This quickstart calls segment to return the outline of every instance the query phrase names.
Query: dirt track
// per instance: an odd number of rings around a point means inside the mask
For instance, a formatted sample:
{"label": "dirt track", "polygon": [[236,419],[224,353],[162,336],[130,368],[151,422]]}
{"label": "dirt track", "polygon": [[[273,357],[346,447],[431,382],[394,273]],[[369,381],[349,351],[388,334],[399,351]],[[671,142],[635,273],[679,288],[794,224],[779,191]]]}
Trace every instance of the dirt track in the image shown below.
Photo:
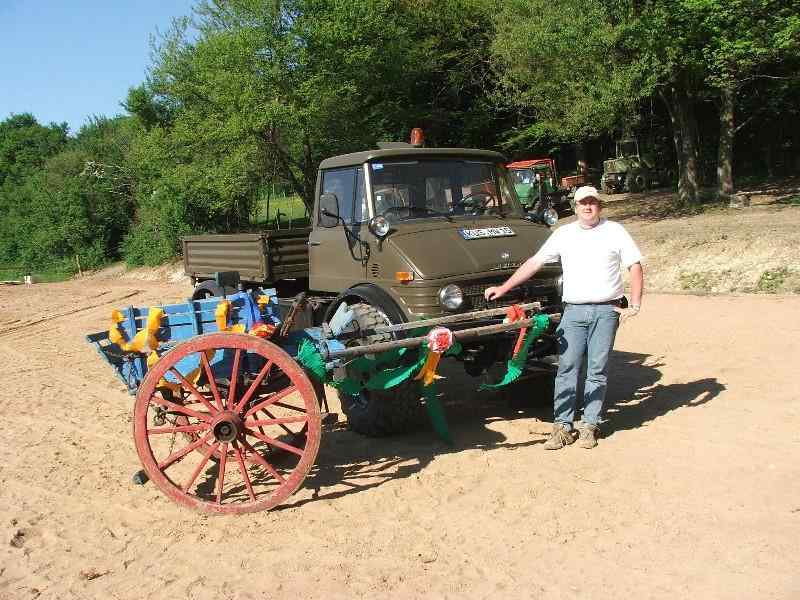
{"label": "dirt track", "polygon": [[176,301],[188,294],[187,284],[98,277],[69,283],[0,288],[0,598],[329,598],[372,597],[677,598],[800,598],[800,466],[800,417],[797,375],[800,352],[800,297],[728,297],[647,296],[643,313],[620,331],[613,362],[606,435],[596,450],[543,451],[550,409],[516,410],[504,398],[479,396],[448,407],[456,445],[448,449],[428,431],[392,440],[369,440],[340,429],[324,434],[318,462],[304,486],[281,510],[238,517],[206,517],[178,507],[151,486],[133,486],[130,476],[139,468],[131,434],[131,399],[82,336],[106,328],[111,307]]}

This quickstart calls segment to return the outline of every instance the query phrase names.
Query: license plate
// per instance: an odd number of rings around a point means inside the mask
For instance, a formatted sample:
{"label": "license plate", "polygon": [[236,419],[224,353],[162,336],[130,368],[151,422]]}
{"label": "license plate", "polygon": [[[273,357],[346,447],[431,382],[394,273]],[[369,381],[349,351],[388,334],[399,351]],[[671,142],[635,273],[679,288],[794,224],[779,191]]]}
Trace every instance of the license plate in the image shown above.
{"label": "license plate", "polygon": [[466,240],[500,237],[514,236],[515,232],[508,226],[504,226],[500,227],[477,228],[473,229],[458,229],[461,236]]}

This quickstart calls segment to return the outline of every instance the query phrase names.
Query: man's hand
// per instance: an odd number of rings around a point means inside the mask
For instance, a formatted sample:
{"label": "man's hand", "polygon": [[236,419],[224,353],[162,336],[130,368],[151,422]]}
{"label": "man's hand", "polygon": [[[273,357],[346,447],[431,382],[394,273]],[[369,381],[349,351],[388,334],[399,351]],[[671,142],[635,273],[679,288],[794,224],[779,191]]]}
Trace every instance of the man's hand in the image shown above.
{"label": "man's hand", "polygon": [[619,320],[619,325],[621,325],[630,318],[636,316],[640,311],[640,305],[631,305],[625,309],[617,307],[614,310],[620,315]]}
{"label": "man's hand", "polygon": [[542,261],[535,256],[526,260],[503,284],[486,288],[484,294],[486,300],[489,301],[498,299],[506,294],[509,290],[513,289],[525,281],[531,278],[543,265]]}
{"label": "man's hand", "polygon": [[490,301],[498,299],[503,296],[507,292],[503,288],[503,286],[493,286],[485,289],[484,295],[486,300]]}

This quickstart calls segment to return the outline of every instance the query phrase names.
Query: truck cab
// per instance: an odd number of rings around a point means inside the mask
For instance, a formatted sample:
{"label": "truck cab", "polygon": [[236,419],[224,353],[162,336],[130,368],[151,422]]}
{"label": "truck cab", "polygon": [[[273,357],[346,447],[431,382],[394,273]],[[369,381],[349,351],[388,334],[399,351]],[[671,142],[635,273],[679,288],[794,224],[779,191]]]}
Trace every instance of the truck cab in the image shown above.
{"label": "truck cab", "polygon": [[[379,301],[391,319],[407,321],[485,308],[484,288],[502,282],[546,240],[550,233],[548,227],[529,218],[520,202],[501,154],[489,151],[452,148],[418,148],[410,145],[348,154],[324,160],[319,167],[314,215],[309,239],[309,287],[316,292],[334,292],[343,300]],[[539,300],[546,304],[560,302],[560,266],[553,264],[542,269],[534,279],[502,299],[505,304],[526,300]]]}

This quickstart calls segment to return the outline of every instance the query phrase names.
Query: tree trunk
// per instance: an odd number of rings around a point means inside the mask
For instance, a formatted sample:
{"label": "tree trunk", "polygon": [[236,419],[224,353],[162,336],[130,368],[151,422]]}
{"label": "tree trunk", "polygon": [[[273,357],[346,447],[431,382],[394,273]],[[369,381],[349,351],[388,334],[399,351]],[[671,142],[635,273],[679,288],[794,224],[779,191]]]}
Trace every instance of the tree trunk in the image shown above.
{"label": "tree trunk", "polygon": [[696,118],[690,97],[686,90],[679,85],[675,85],[669,89],[661,91],[660,96],[666,107],[671,121],[673,132],[673,140],[676,152],[678,172],[678,196],[682,203],[693,204],[698,201],[699,191],[698,165],[696,135],[697,129]]}
{"label": "tree trunk", "polygon": [[697,203],[699,199],[699,184],[697,138],[697,123],[693,105],[690,97],[685,88],[680,88],[678,94],[678,105],[681,116],[679,120],[682,126],[681,138],[683,143],[686,179],[688,187],[688,202]]}
{"label": "tree trunk", "polygon": [[775,155],[774,148],[776,147],[775,140],[771,126],[767,130],[767,135],[764,144],[764,157],[767,177],[771,179],[775,176],[774,165],[774,159]]}
{"label": "tree trunk", "polygon": [[671,122],[673,142],[675,150],[676,160],[676,171],[678,178],[678,191],[680,199],[685,202],[684,194],[687,187],[684,165],[684,158],[683,147],[681,137],[681,128],[678,122],[676,113],[672,106],[670,95],[663,91],[660,96],[665,105]]}
{"label": "tree trunk", "polygon": [[580,142],[575,144],[575,149],[577,165],[577,173],[580,175],[587,175],[588,173],[587,150],[585,142]]}
{"label": "tree trunk", "polygon": [[[289,182],[293,190],[301,199],[307,207],[309,215],[313,215],[314,193],[313,178],[309,179],[310,147],[307,136],[304,145],[304,161],[293,161],[288,151],[280,141],[278,131],[271,127],[260,133],[267,147],[271,149],[278,167],[277,171],[283,178]],[[302,177],[296,176],[295,169],[302,173]]]}
{"label": "tree trunk", "polygon": [[723,200],[729,200],[733,194],[734,190],[732,168],[733,146],[735,131],[735,97],[736,93],[734,87],[725,87],[720,91],[718,160],[717,169],[719,198]]}

